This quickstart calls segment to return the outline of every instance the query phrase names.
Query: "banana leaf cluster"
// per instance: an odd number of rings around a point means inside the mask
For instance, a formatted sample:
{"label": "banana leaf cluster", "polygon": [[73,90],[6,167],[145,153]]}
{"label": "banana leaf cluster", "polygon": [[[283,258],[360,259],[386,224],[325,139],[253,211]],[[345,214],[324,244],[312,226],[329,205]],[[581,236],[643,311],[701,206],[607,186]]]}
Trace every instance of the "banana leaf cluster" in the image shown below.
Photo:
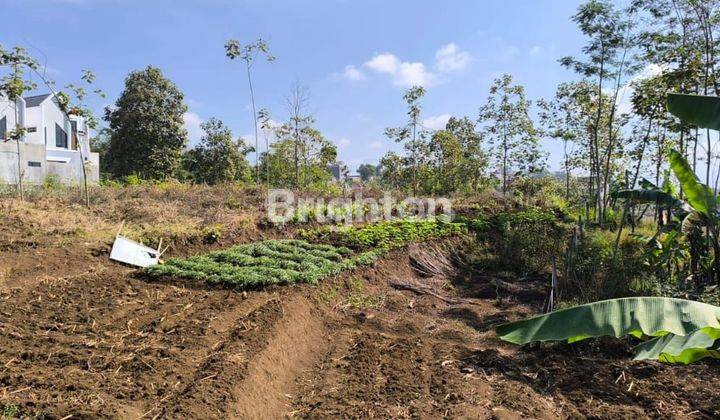
{"label": "banana leaf cluster", "polygon": [[495,329],[501,339],[515,344],[522,345],[532,342],[566,341],[571,343],[594,337],[609,336],[619,338],[625,336],[631,336],[644,341],[635,348],[634,360],[656,360],[667,363],[689,364],[707,357],[720,358],[720,320],[720,307],[689,300],[659,297],[634,297],[600,301],[557,311],[516,322],[500,325]]}

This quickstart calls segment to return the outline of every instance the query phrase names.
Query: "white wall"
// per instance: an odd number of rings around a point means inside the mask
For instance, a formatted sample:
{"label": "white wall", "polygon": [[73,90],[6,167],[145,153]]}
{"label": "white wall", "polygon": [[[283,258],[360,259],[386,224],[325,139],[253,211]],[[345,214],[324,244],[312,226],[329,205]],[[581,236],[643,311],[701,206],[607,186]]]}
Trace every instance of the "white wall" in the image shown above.
{"label": "white wall", "polygon": [[[0,96],[0,119],[6,116],[7,120],[7,130],[11,131],[15,128],[16,124],[15,113],[15,107],[12,101],[8,100],[5,96]],[[18,116],[21,120],[22,109],[21,111],[22,105],[20,102],[18,105]]]}
{"label": "white wall", "polygon": [[[45,149],[44,145],[31,145],[20,142],[20,168],[24,184],[41,184],[44,180],[46,172]],[[18,177],[17,146],[16,142],[0,142],[0,184],[16,184]],[[41,166],[30,166],[29,162],[39,163]]]}

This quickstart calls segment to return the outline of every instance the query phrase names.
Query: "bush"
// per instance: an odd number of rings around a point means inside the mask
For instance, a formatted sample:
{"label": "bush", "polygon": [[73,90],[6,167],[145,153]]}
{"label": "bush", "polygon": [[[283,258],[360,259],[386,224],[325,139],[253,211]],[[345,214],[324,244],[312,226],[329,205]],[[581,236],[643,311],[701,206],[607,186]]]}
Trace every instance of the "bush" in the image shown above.
{"label": "bush", "polygon": [[63,187],[59,177],[55,174],[48,174],[44,179],[43,184],[43,188],[47,190],[58,190],[62,188]]}
{"label": "bush", "polygon": [[578,300],[584,302],[590,302],[598,300],[639,295],[654,294],[656,284],[645,263],[646,259],[647,245],[645,241],[640,238],[628,235],[621,239],[617,252],[614,249],[616,238],[616,232],[604,230],[593,230],[587,232],[585,238],[573,248],[569,249],[560,280],[560,291],[565,300]]}
{"label": "bush", "polygon": [[471,219],[463,219],[469,230],[478,234],[478,239],[488,243],[502,265],[511,268],[515,271],[524,275],[543,272],[550,266],[553,256],[560,258],[563,252],[566,240],[566,228],[559,222],[554,214],[535,210],[529,210],[513,213],[502,213],[489,217],[481,216]]}

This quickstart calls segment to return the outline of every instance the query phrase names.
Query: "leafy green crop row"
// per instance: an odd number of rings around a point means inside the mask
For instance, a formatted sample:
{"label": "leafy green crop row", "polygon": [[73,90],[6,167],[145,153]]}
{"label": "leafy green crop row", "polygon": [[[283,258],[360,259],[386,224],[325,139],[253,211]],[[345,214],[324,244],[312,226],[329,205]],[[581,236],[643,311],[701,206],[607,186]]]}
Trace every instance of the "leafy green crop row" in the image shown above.
{"label": "leafy green crop row", "polygon": [[[426,220],[420,221],[384,222],[360,228],[347,227],[341,230],[333,230],[333,235],[339,235],[340,240],[356,250],[357,254],[345,246],[325,244],[315,244],[302,240],[269,240],[231,248],[185,259],[170,259],[167,263],[150,267],[145,271],[151,277],[171,276],[224,284],[241,288],[255,288],[276,284],[289,284],[303,282],[316,283],[324,278],[361,265],[369,265],[389,251],[414,241],[421,241],[454,235],[465,231],[465,225]],[[329,230],[322,228],[304,232],[304,237],[320,240],[329,238]]]}
{"label": "leafy green crop row", "polygon": [[332,243],[340,246],[344,246],[359,250],[377,249],[390,250],[398,248],[413,242],[423,241],[456,235],[467,232],[465,224],[446,222],[441,220],[425,219],[401,219],[403,220],[386,221],[371,225],[358,227],[352,226],[328,226],[314,229],[299,231],[299,237],[309,240]]}
{"label": "leafy green crop row", "polygon": [[222,283],[244,287],[259,287],[274,284],[287,284],[301,282],[316,282],[323,278],[341,271],[348,265],[343,258],[352,252],[346,248],[312,244],[301,240],[270,240],[251,244],[238,246],[227,249],[185,259],[171,259],[165,264],[150,267],[145,271],[152,277],[171,276],[202,280],[212,283]]}

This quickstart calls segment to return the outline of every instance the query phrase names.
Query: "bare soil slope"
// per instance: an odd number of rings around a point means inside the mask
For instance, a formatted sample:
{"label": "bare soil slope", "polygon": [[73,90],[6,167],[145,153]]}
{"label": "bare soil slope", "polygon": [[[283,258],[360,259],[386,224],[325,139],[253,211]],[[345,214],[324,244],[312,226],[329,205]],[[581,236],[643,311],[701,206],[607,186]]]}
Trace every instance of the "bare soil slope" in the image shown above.
{"label": "bare soil slope", "polygon": [[[497,288],[492,276],[458,269],[421,277],[424,246],[396,252],[372,268],[346,273],[314,286],[282,287],[244,293],[180,281],[148,282],[129,269],[107,261],[107,238],[90,230],[82,234],[29,235],[28,226],[41,223],[14,207],[0,219],[0,408],[18,410],[20,416],[54,418],[278,418],[286,416],[305,418],[714,418],[720,416],[720,364],[711,361],[682,368],[629,360],[630,343],[598,339],[579,344],[519,348],[497,341],[491,326],[538,311],[544,295],[542,283],[501,278],[512,286]],[[237,226],[212,245],[195,242],[176,246],[173,252],[182,256],[200,249],[284,234]],[[117,219],[97,216],[99,229],[109,229]],[[412,285],[416,291],[399,288],[398,284]],[[22,219],[21,226],[7,220]]]}

